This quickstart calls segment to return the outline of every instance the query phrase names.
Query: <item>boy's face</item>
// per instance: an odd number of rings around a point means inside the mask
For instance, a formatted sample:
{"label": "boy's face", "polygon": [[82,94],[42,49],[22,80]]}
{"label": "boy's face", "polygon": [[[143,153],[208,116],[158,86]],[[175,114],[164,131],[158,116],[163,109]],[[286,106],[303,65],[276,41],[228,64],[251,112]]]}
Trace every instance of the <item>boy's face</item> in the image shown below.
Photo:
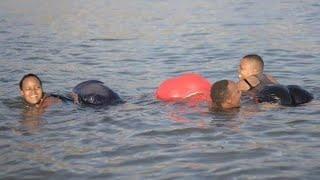
{"label": "boy's face", "polygon": [[29,77],[25,79],[22,84],[22,90],[20,91],[21,95],[25,100],[28,103],[33,105],[36,104],[40,102],[43,96],[43,91],[41,86],[39,80],[34,77]]}
{"label": "boy's face", "polygon": [[238,88],[238,85],[235,83],[229,83],[228,88],[231,93],[230,96],[230,102],[229,102],[232,107],[240,107],[240,102],[241,92]]}
{"label": "boy's face", "polygon": [[238,72],[239,74],[239,79],[245,79],[252,75],[256,75],[256,71],[253,65],[246,59],[242,59],[240,63]]}

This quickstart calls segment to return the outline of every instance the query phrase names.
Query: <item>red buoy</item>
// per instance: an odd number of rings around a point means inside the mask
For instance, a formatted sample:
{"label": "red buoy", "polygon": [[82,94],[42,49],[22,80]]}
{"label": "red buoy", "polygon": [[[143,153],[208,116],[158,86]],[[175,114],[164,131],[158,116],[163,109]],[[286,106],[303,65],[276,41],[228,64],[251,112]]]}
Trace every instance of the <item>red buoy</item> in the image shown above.
{"label": "red buoy", "polygon": [[194,73],[189,73],[168,79],[161,83],[160,85],[156,91],[155,95],[158,100],[166,101],[168,102],[191,101],[211,101],[210,95],[211,83],[205,78],[198,74]]}

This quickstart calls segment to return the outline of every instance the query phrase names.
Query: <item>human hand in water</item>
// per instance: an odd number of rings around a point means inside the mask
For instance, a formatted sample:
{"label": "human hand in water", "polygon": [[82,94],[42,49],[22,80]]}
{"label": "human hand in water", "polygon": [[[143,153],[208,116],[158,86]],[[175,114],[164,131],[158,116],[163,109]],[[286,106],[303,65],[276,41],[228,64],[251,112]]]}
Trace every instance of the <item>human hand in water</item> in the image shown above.
{"label": "human hand in water", "polygon": [[246,79],[241,80],[238,82],[238,86],[239,90],[245,92],[243,91],[247,91],[249,90],[253,87],[257,86],[260,82],[260,80],[255,76],[250,76]]}
{"label": "human hand in water", "polygon": [[238,88],[239,90],[244,92],[249,90],[250,88],[250,87],[247,83],[246,81],[242,80],[241,79],[238,83]]}
{"label": "human hand in water", "polygon": [[78,95],[72,92],[71,94],[72,100],[73,98],[73,103],[76,104],[80,104]]}
{"label": "human hand in water", "polygon": [[246,80],[250,83],[251,87],[256,87],[260,82],[261,81],[257,78],[259,77],[253,76],[249,76]]}

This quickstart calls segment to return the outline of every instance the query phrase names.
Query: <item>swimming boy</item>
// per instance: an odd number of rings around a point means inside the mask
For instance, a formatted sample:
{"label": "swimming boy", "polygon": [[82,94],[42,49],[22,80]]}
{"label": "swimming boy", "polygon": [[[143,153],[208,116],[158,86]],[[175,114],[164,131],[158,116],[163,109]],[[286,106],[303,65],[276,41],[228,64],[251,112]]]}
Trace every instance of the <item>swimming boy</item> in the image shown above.
{"label": "swimming boy", "polygon": [[47,95],[43,90],[42,86],[42,82],[38,76],[30,73],[31,74],[24,75],[19,84],[20,89],[20,93],[24,101],[28,106],[29,107],[36,107],[34,108],[44,109],[54,104],[56,104],[62,102],[59,98]]}
{"label": "swimming boy", "polygon": [[265,86],[267,85],[278,84],[278,81],[270,75],[267,75],[263,73],[264,68],[264,64],[263,59],[258,55],[254,54],[251,54],[244,56],[241,61],[239,67],[239,79],[240,79],[238,83],[239,89],[243,92],[247,92],[253,95],[254,95]]}
{"label": "swimming boy", "polygon": [[[277,84],[269,85],[265,86],[259,91],[257,93],[254,97],[257,103],[267,102],[270,103],[274,103],[286,106],[296,106],[310,102],[313,98],[313,95],[311,93],[297,85],[286,85],[288,86]],[[222,80],[214,83],[211,89],[211,97],[214,101],[213,100],[211,109],[218,110],[222,110],[240,107],[240,102],[241,92],[235,82],[228,80]]]}
{"label": "swimming boy", "polygon": [[238,84],[233,81],[229,80],[222,80],[215,82],[212,86],[210,96],[211,94],[212,103],[212,107],[210,108],[218,110],[236,108],[240,107],[240,102],[241,92],[238,88]]}

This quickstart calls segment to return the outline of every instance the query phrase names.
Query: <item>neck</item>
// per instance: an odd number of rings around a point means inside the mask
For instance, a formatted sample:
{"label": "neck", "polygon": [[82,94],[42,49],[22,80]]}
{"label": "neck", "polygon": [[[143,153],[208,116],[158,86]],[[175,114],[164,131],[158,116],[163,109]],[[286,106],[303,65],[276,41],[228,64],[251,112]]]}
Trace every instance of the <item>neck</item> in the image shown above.
{"label": "neck", "polygon": [[225,102],[221,104],[222,108],[225,109],[230,109],[234,107],[230,104],[226,102]]}
{"label": "neck", "polygon": [[229,112],[229,111],[233,112],[233,111],[238,109],[238,108],[227,106],[222,106],[224,105],[220,106],[219,106],[213,103],[211,107],[210,106],[210,110],[211,110],[215,112]]}
{"label": "neck", "polygon": [[216,104],[218,103],[213,103],[211,108],[217,110],[230,109],[230,105],[227,103],[220,103]]}

